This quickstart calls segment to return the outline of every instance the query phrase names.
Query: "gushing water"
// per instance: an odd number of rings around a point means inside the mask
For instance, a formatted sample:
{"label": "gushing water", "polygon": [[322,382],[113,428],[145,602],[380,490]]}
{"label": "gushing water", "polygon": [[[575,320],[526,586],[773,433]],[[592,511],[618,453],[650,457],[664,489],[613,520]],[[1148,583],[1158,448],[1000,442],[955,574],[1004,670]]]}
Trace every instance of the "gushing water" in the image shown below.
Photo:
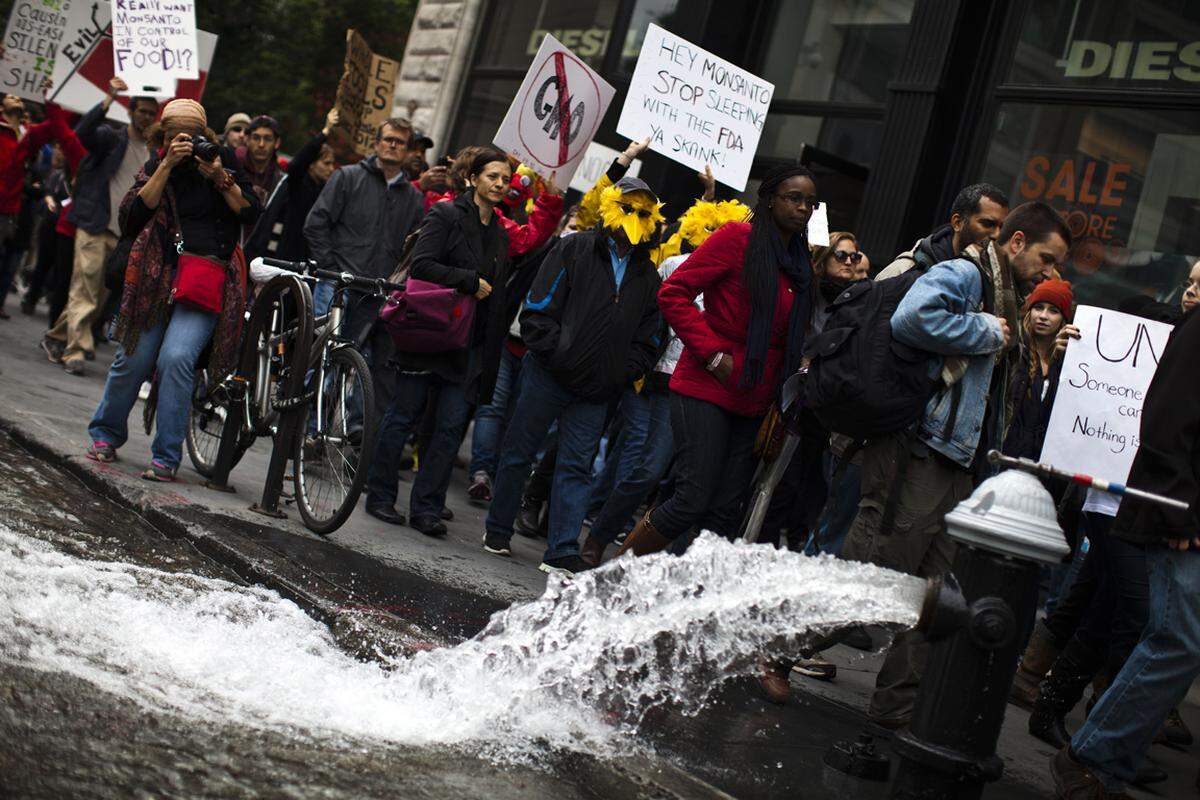
{"label": "gushing water", "polygon": [[911,626],[916,621],[924,587],[921,580],[871,566],[700,537],[685,555],[621,559],[564,584],[552,581],[541,598],[498,612],[479,635],[454,647],[424,652],[385,665],[357,662],[337,648],[327,629],[272,591],[125,564],[83,561],[0,526],[0,660],[70,673],[155,710],[169,710],[204,719],[418,745],[471,743],[497,755],[524,750],[530,740],[607,755],[624,750],[646,710],[664,702],[693,713],[724,679],[751,672],[761,656],[795,654],[807,637],[853,622]]}

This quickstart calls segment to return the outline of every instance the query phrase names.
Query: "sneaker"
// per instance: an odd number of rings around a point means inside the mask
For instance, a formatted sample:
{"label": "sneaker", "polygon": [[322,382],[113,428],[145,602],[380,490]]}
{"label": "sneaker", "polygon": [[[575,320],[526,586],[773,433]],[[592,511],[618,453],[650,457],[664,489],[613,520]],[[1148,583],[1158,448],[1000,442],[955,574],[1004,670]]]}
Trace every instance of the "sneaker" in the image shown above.
{"label": "sneaker", "polygon": [[523,496],[521,505],[514,523],[514,529],[516,533],[529,538],[536,538],[540,536],[540,525],[543,506],[543,501],[533,500]]}
{"label": "sneaker", "polygon": [[511,557],[511,553],[510,540],[498,534],[487,532],[483,538],[483,549],[487,552],[498,555]]}
{"label": "sneaker", "polygon": [[143,382],[139,390],[138,399],[144,402],[149,398],[152,390],[152,385],[148,382]]}
{"label": "sneaker", "polygon": [[472,482],[468,490],[468,495],[471,501],[477,503],[488,503],[492,498],[492,489],[489,475],[484,471],[477,471],[472,476]]}
{"label": "sneaker", "polygon": [[1051,775],[1057,792],[1056,796],[1065,800],[1129,800],[1130,796],[1123,792],[1112,792],[1107,790],[1097,777],[1082,764],[1076,760],[1068,747],[1064,747],[1053,756],[1050,763]]}
{"label": "sneaker", "polygon": [[792,670],[801,675],[823,681],[831,681],[836,678],[837,670],[836,665],[816,656],[800,659],[793,665]]}
{"label": "sneaker", "polygon": [[58,340],[48,336],[44,336],[41,340],[39,344],[42,349],[51,363],[58,364],[62,364],[62,355],[65,347],[63,343]]}
{"label": "sneaker", "polygon": [[539,566],[539,570],[550,575],[557,575],[567,578],[572,578],[577,574],[588,570],[593,567],[577,554],[573,554],[552,559],[545,559]]}
{"label": "sneaker", "polygon": [[117,458],[116,448],[110,444],[100,440],[95,440],[86,452],[86,456],[92,460],[103,463],[109,463],[115,461]]}
{"label": "sneaker", "polygon": [[152,460],[147,468],[143,472],[141,476],[144,480],[159,482],[171,482],[175,480],[175,471],[156,460]]}
{"label": "sneaker", "polygon": [[84,375],[84,360],[81,358],[73,358],[61,362],[64,370],[68,374],[78,376]]}

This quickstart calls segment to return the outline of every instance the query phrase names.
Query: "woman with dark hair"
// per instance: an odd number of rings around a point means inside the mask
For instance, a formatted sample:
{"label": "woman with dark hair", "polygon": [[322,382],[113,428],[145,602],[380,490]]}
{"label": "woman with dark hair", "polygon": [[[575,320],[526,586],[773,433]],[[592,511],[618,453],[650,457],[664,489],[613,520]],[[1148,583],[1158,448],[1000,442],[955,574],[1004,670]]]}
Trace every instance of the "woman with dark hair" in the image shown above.
{"label": "woman with dark hair", "polygon": [[448,532],[441,516],[452,467],[473,403],[489,401],[494,386],[507,322],[505,316],[505,285],[510,271],[509,240],[497,209],[504,197],[513,174],[506,155],[492,148],[479,148],[466,171],[469,188],[450,202],[434,203],[423,222],[412,255],[411,277],[453,288],[478,300],[468,347],[443,353],[397,353],[393,362],[398,371],[394,397],[381,422],[378,447],[368,484],[366,511],[387,524],[405,525],[406,517],[394,508],[402,450],[414,428],[419,424],[430,396],[436,397],[434,432],[410,492],[409,525],[427,536],[442,536]]}
{"label": "woman with dark hair", "polygon": [[[631,532],[621,550],[641,555],[661,550],[699,525],[729,538],[737,534],[741,504],[754,468],[753,446],[761,420],[776,397],[782,380],[798,368],[812,303],[809,292],[812,275],[806,234],[808,220],[818,203],[813,175],[801,165],[774,169],[761,183],[752,223],[730,222],[714,232],[663,284],[658,296],[662,315],[685,345],[671,380],[671,428],[676,441],[676,491],[665,503],[650,510]],[[703,293],[703,311],[693,302]]]}
{"label": "woman with dark hair", "polygon": [[[143,382],[155,374],[157,432],[152,443],[152,458],[142,477],[156,481],[173,481],[180,461],[197,360],[211,339],[210,374],[224,376],[235,366],[245,307],[246,267],[238,247],[241,225],[253,223],[261,208],[246,176],[223,168],[222,157],[234,161],[230,152],[207,159],[193,153],[194,139],[203,135],[214,141],[203,107],[191,100],[177,99],[165,105],[159,125],[148,133],[152,155],[122,203],[119,214],[123,238],[133,238],[125,274],[125,282],[113,336],[121,344],[109,371],[103,396],[88,429],[92,442],[87,457],[104,462],[112,461],[128,437],[128,418]],[[177,278],[206,275],[190,285],[204,284],[212,289],[185,300]]]}

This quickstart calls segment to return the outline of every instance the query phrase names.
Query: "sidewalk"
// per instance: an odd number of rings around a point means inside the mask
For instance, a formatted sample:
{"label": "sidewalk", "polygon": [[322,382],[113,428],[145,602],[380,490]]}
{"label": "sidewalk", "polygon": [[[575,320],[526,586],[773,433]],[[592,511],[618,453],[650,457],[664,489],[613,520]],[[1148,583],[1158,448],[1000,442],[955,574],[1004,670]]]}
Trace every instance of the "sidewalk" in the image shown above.
{"label": "sidewalk", "polygon": [[[456,471],[447,502],[455,516],[446,539],[434,540],[406,527],[390,527],[359,511],[334,535],[322,540],[305,529],[293,507],[287,520],[275,520],[250,512],[249,505],[258,500],[270,453],[270,441],[260,439],[229,477],[237,492],[229,495],[204,488],[185,457],[176,484],[145,483],[138,476],[149,457],[149,440],[140,427],[140,404],[131,418],[131,437],[114,465],[101,465],[86,459],[87,423],[99,399],[114,346],[103,346],[82,377],[71,376],[47,361],[37,344],[45,328],[44,317],[15,316],[0,324],[0,424],[89,479],[94,488],[117,497],[146,515],[196,537],[198,547],[299,603],[369,649],[381,638],[372,635],[370,616],[382,617],[386,627],[404,629],[410,646],[434,646],[470,636],[501,606],[541,595],[547,577],[537,570],[544,541],[513,537],[513,559],[497,557],[481,550],[484,510],[467,502],[465,473]],[[840,667],[837,681],[825,684],[793,676],[794,702],[783,708],[767,706],[736,685],[722,695],[726,701],[691,722],[673,723],[674,754],[683,768],[741,797],[802,790],[805,797],[839,796],[811,793],[815,783],[832,790],[831,781],[812,778],[821,769],[820,756],[836,735],[851,734],[861,724],[880,658],[838,646],[825,654]],[[1005,781],[984,793],[992,798],[1053,796],[1046,766],[1052,751],[1025,733],[1027,714],[1010,705],[998,750],[1006,765]],[[1173,778],[1138,797],[1195,796],[1196,762],[1190,755],[1156,747],[1151,755]],[[1194,730],[1200,732],[1200,713],[1190,705],[1183,713]],[[402,483],[399,508],[406,511],[408,483]],[[870,792],[840,796],[887,796],[873,786]],[[371,615],[347,615],[368,607]],[[756,776],[775,773],[768,783]],[[1069,728],[1080,724],[1078,711]]]}

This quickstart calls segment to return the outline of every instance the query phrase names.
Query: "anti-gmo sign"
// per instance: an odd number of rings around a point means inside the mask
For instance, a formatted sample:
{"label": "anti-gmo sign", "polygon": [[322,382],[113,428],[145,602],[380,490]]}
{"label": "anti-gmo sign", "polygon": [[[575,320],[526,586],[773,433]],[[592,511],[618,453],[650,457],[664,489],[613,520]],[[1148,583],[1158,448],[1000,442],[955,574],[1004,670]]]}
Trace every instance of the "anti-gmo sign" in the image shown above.
{"label": "anti-gmo sign", "polygon": [[493,142],[545,177],[554,171],[556,183],[561,186],[568,184],[584,155],[614,94],[615,90],[581,60],[547,34]]}

